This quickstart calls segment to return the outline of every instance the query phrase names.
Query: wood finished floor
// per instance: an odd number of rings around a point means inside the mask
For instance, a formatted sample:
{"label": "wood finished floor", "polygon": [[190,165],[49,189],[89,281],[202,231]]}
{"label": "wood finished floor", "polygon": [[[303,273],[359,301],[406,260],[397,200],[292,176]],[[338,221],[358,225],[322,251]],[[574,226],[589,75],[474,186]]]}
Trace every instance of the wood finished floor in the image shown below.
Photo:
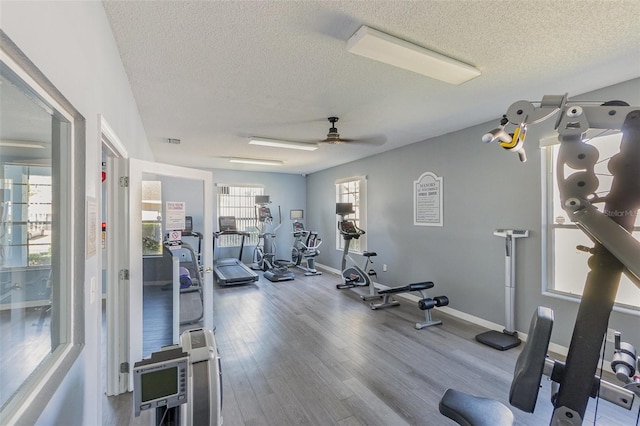
{"label": "wood finished floor", "polygon": [[[374,312],[352,292],[334,288],[340,277],[326,272],[322,276],[306,277],[298,270],[296,281],[272,283],[261,278],[257,285],[233,287],[216,287],[214,298],[214,320],[223,369],[223,413],[225,425],[343,425],[454,425],[451,421],[438,413],[438,401],[446,389],[451,387],[477,395],[496,399],[508,405],[508,391],[519,348],[501,352],[475,342],[474,336],[486,329],[433,310],[434,319],[443,319],[443,325],[415,331],[413,324],[425,318],[414,302],[399,299],[402,306]],[[132,416],[130,393],[116,397],[103,398],[103,425],[141,424],[141,420]],[[549,400],[549,381],[543,380],[535,414],[526,414],[514,409],[517,425],[548,425],[552,410]],[[638,405],[630,412],[600,400],[596,425],[635,425]],[[591,400],[584,424],[594,424],[595,401]],[[437,283],[434,291],[438,294],[447,294]]]}

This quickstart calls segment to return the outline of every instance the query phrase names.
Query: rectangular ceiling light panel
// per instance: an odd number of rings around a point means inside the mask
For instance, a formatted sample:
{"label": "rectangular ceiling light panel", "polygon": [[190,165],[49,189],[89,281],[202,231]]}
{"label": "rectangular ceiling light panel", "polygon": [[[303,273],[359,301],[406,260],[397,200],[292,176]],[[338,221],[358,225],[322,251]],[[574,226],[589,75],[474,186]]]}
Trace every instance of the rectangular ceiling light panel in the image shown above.
{"label": "rectangular ceiling light panel", "polygon": [[469,65],[387,34],[363,25],[348,41],[347,48],[349,52],[417,73],[452,84],[459,85],[482,74],[479,70]]}
{"label": "rectangular ceiling light panel", "polygon": [[314,143],[306,143],[290,141],[272,139],[257,137],[251,137],[249,143],[250,144],[271,147],[280,148],[295,149],[300,150],[313,151],[318,149],[318,144]]}
{"label": "rectangular ceiling light panel", "polygon": [[45,149],[44,144],[39,143],[35,142],[15,140],[0,140],[0,146],[7,147],[27,148],[36,149]]}
{"label": "rectangular ceiling light panel", "polygon": [[256,165],[264,165],[279,166],[284,164],[283,161],[277,160],[252,159],[248,158],[230,158],[229,161],[231,163],[253,164]]}

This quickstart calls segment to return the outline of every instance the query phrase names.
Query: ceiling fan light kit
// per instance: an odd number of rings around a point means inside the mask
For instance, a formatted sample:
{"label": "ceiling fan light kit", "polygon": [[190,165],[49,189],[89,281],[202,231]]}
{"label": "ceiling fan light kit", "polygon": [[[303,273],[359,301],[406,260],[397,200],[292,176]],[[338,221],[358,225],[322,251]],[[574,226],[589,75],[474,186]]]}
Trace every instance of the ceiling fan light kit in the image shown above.
{"label": "ceiling fan light kit", "polygon": [[467,64],[382,32],[366,26],[361,26],[348,41],[347,50],[351,53],[424,75],[436,79],[455,85],[459,85],[480,75],[480,70]]}
{"label": "ceiling fan light kit", "polygon": [[347,141],[348,140],[341,139],[339,134],[335,123],[340,119],[337,117],[329,117],[328,120],[331,124],[327,137],[323,142],[331,144],[339,144]]}
{"label": "ceiling fan light kit", "polygon": [[318,149],[318,144],[314,143],[307,143],[273,139],[258,137],[251,137],[248,144],[256,145],[279,148],[293,149],[309,151],[313,151]]}

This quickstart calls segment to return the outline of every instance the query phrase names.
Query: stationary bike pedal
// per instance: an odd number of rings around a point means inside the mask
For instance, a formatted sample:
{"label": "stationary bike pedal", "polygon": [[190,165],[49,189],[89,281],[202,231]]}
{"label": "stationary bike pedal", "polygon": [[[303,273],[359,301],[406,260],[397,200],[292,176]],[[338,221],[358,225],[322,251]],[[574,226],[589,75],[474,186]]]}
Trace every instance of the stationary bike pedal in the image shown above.
{"label": "stationary bike pedal", "polygon": [[368,271],[368,275],[371,276],[376,276],[377,278],[377,274],[375,270],[371,269]]}

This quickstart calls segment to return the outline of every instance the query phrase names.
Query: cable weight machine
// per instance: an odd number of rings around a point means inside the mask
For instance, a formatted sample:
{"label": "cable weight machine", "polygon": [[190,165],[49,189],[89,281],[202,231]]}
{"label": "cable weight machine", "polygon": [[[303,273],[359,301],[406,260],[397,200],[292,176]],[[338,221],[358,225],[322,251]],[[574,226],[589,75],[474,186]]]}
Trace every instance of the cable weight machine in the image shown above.
{"label": "cable weight machine", "polygon": [[505,329],[501,332],[494,330],[487,331],[476,336],[476,340],[482,343],[502,351],[517,347],[521,342],[515,330],[514,311],[515,307],[516,257],[516,239],[528,237],[528,230],[502,229],[496,229],[493,235],[505,238]]}

